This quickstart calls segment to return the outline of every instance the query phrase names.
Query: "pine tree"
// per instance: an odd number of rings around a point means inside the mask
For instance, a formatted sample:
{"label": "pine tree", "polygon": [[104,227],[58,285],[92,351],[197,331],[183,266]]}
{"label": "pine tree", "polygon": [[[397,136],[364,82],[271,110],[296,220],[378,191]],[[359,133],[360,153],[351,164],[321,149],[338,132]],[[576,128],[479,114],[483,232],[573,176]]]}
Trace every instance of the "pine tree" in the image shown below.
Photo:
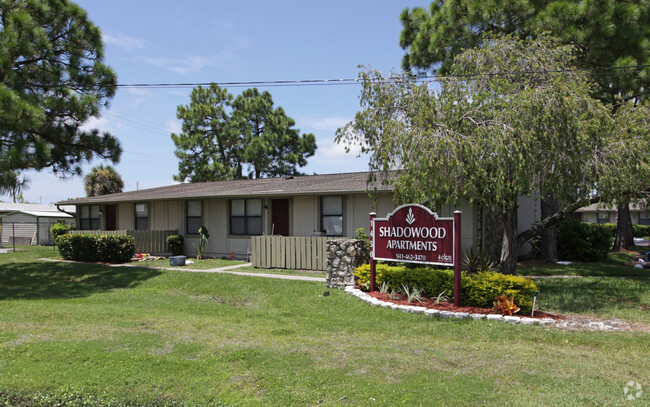
{"label": "pine tree", "polygon": [[100,110],[115,95],[116,75],[103,61],[103,49],[100,30],[91,22],[83,9],[68,0],[34,0],[28,1],[0,0],[0,173],[29,168],[39,170],[47,167],[60,174],[81,174],[80,164],[96,156],[116,162],[120,159],[121,149],[116,138],[108,133],[101,134],[96,130],[85,130],[81,127],[88,119],[99,116]]}

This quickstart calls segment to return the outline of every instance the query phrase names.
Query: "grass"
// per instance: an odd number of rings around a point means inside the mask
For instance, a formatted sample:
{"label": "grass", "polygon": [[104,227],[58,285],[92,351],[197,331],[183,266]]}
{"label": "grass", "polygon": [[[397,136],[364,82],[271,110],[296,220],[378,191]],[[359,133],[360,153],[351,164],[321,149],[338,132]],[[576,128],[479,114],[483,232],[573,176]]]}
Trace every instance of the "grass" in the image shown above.
{"label": "grass", "polygon": [[[191,260],[194,264],[186,264],[184,267],[191,269],[207,269],[218,268],[242,264],[246,262],[234,260],[218,259],[203,259],[187,258],[187,260]],[[147,260],[140,261],[133,264],[140,264],[144,266],[153,267],[170,267],[170,261],[167,257],[167,259],[163,259]]]}
{"label": "grass", "polygon": [[[316,277],[325,277],[325,271],[300,270],[288,269],[262,269],[249,266],[247,267],[238,267],[233,271],[250,273],[277,274]],[[188,258],[188,260],[192,260],[194,264],[187,264],[181,268],[192,270],[204,270],[245,264],[246,262],[237,260],[215,259],[214,258],[202,259]],[[59,253],[51,247],[43,247],[35,246],[30,248],[29,246],[24,246],[17,249],[19,251],[30,251],[26,255],[33,259],[45,258],[52,259],[61,259]],[[169,258],[161,259],[143,260],[131,263],[131,265],[137,266],[161,268],[162,269],[171,267]]]}
{"label": "grass", "polygon": [[70,263],[39,262],[43,249],[0,255],[0,403],[55,405],[63,399],[69,405],[87,405],[129,403],[136,405],[323,405],[327,406],[406,405],[576,405],[641,405],[649,399],[647,390],[637,402],[625,401],[623,389],[631,379],[648,387],[648,334],[636,332],[576,332],[536,326],[525,326],[469,320],[445,320],[369,306],[338,290],[330,290],[331,296],[322,296],[325,286],[321,283],[267,279],[240,276]]}
{"label": "grass", "polygon": [[[522,275],[547,277],[558,276],[573,276],[577,278],[533,278],[541,291],[538,300],[539,308],[564,314],[578,314],[602,318],[616,318],[628,321],[650,324],[650,270],[634,268],[626,264],[636,257],[628,252],[611,252],[606,262],[598,263],[573,263],[569,265],[550,264],[536,264],[518,268],[518,273]],[[642,247],[643,252],[647,251],[647,247]]]}

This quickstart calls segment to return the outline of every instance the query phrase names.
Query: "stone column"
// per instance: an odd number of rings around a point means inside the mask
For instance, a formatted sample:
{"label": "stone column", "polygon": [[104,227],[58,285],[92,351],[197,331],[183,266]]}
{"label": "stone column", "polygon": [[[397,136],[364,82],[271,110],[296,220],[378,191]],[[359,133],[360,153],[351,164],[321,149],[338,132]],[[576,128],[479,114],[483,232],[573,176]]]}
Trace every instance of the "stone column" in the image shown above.
{"label": "stone column", "polygon": [[326,281],[327,287],[343,289],[347,286],[354,286],[355,282],[353,274],[354,269],[363,264],[366,257],[366,249],[365,244],[362,240],[356,239],[337,239],[337,240],[327,240],[327,270]]}

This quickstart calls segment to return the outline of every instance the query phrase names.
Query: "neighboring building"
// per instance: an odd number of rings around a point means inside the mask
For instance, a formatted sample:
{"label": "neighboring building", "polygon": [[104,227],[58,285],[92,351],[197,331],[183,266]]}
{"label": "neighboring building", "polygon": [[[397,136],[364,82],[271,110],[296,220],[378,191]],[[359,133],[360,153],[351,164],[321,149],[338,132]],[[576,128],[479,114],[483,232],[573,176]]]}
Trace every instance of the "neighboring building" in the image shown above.
{"label": "neighboring building", "polygon": [[[590,223],[617,223],[617,217],[618,213],[616,207],[602,206],[598,204],[594,204],[578,209],[575,213],[577,218],[583,222]],[[640,204],[636,205],[630,204],[630,212],[632,224],[646,225],[650,225],[650,208],[645,205]]]}
{"label": "neighboring building", "polygon": [[[172,230],[185,237],[185,253],[195,254],[192,244],[199,240],[198,229],[204,224],[211,235],[204,251],[204,256],[225,256],[233,252],[238,256],[245,256],[250,248],[250,237],[258,235],[310,236],[314,235],[352,237],[357,229],[364,228],[369,232],[369,213],[373,211],[383,218],[396,207],[393,200],[392,187],[378,183],[367,185],[368,172],[237,180],[197,183],[187,183],[136,191],[70,200],[58,203],[77,205],[77,228],[84,230],[149,230],[153,231]],[[447,205],[443,208],[430,208],[443,217],[451,217],[456,209],[463,211],[462,231],[463,237],[462,246],[467,248],[486,239],[484,214],[465,204],[458,208]],[[520,224],[528,225],[535,220],[535,212],[531,205],[521,205],[525,208],[520,211]],[[370,197],[367,190],[373,191],[375,198]]]}
{"label": "neighboring building", "polygon": [[63,223],[74,224],[75,219],[74,214],[74,206],[69,206],[65,208],[65,212],[58,210],[54,205],[21,204],[9,203],[0,202],[0,216],[2,227],[0,238],[0,243],[3,247],[15,244],[24,245],[44,245],[53,244],[53,240],[49,231],[50,226],[56,223]]}

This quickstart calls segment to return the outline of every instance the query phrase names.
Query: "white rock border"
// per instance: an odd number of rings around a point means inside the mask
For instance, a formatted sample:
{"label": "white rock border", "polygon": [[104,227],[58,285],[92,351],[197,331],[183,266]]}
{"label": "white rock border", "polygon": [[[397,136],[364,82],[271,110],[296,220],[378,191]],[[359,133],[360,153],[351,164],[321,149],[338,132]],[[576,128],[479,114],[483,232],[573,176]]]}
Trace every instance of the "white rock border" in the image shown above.
{"label": "white rock border", "polygon": [[464,312],[441,311],[436,309],[429,309],[425,307],[401,305],[379,300],[358,289],[351,286],[345,286],[345,292],[352,295],[373,306],[379,306],[383,308],[389,308],[409,313],[414,313],[453,319],[485,319],[489,321],[501,321],[515,324],[530,325],[555,325],[556,321],[550,318],[539,319],[537,318],[512,316],[503,316],[499,314],[480,314]]}

